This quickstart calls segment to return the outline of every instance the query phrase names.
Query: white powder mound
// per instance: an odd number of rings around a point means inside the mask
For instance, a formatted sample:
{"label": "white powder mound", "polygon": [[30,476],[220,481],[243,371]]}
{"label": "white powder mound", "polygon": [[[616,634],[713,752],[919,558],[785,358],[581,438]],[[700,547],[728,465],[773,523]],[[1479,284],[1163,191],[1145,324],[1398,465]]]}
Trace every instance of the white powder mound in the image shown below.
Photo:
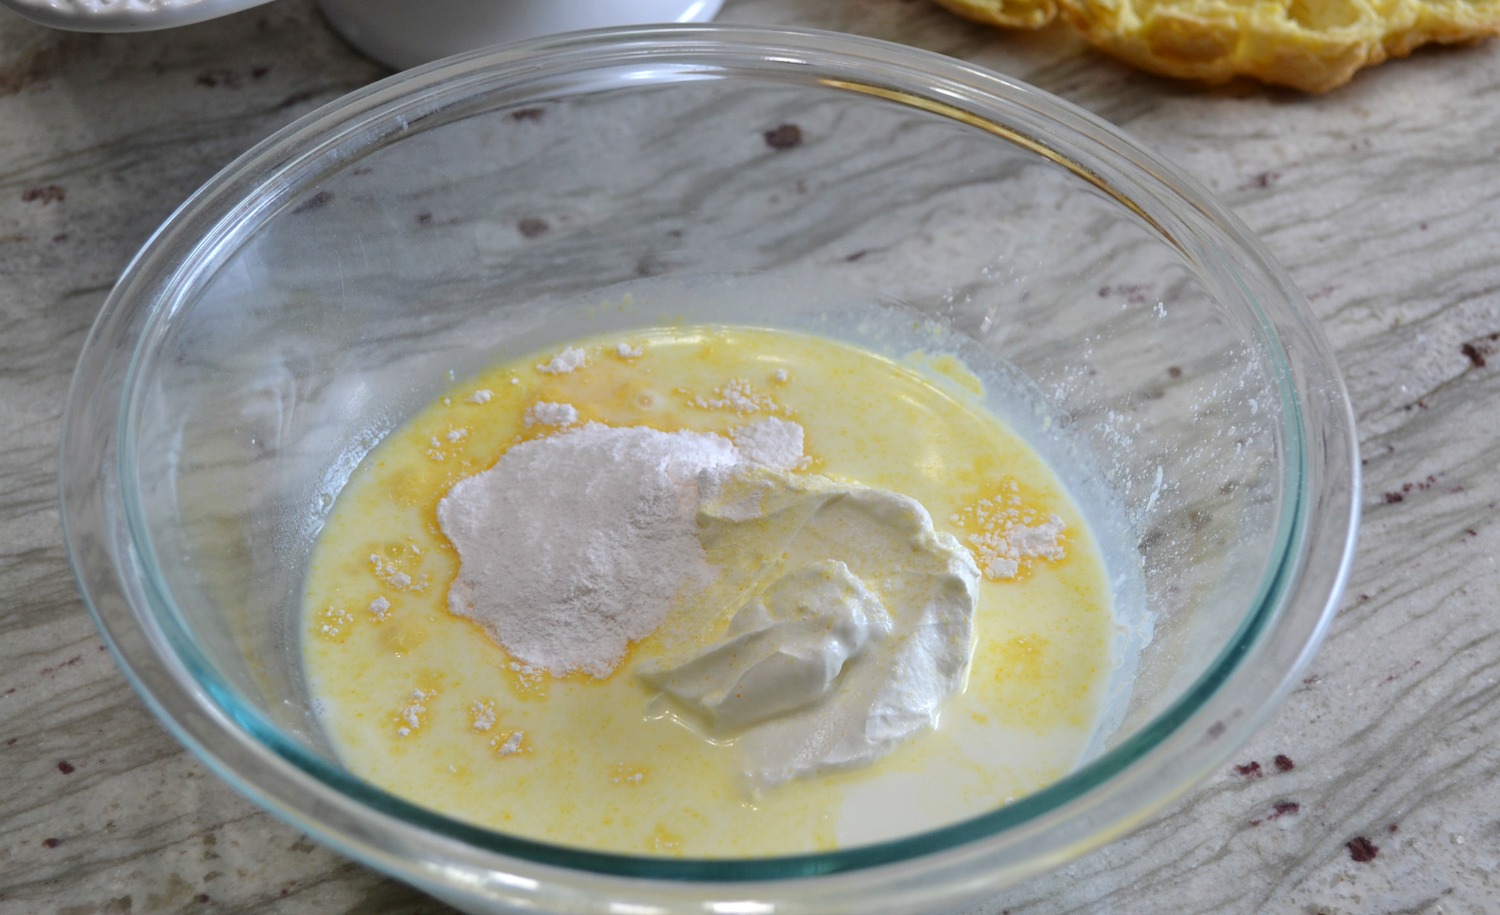
{"label": "white powder mound", "polygon": [[524,418],[524,424],[529,427],[537,425],[552,426],[566,426],[576,423],[580,417],[576,408],[570,404],[540,401],[528,408]]}
{"label": "white powder mound", "polygon": [[693,404],[702,409],[731,411],[740,413],[771,412],[777,409],[777,404],[770,396],[757,390],[748,380],[735,377],[715,391],[713,397],[700,396],[694,399]]}
{"label": "white powder mound", "polygon": [[1051,514],[1045,522],[1033,526],[1017,525],[1006,533],[1012,547],[1022,558],[1043,558],[1055,561],[1064,559],[1064,549],[1060,539],[1066,527],[1063,518]]}
{"label": "white powder mound", "polygon": [[799,423],[773,418],[767,418],[733,430],[729,433],[737,449],[750,461],[778,470],[795,470],[807,465],[809,460],[804,454],[804,429]]}
{"label": "white powder mound", "polygon": [[[1018,511],[1013,511],[997,521],[993,520],[994,528],[967,538],[976,548],[985,576],[991,580],[1006,580],[1015,578],[1020,572],[1022,562],[1038,558],[1054,561],[1062,560],[1065,555],[1063,537],[1066,527],[1062,517],[1053,514],[1039,524],[1029,525],[1023,522],[1033,519]],[[1021,516],[1021,521],[1008,516],[1012,514]]]}
{"label": "white powder mound", "polygon": [[558,353],[547,363],[538,365],[537,369],[543,373],[552,374],[564,374],[569,373],[583,366],[587,360],[587,354],[582,348],[568,347]]}
{"label": "white powder mound", "polygon": [[664,433],[641,427],[614,428],[592,423],[550,437],[514,445],[492,469],[458,482],[438,506],[439,523],[460,554],[460,569],[448,596],[452,612],[475,620],[521,664],[560,676],[580,670],[602,679],[618,665],[629,643],[654,632],[683,590],[703,586],[713,575],[697,536],[698,480],[703,471],[727,471],[744,462],[728,438],[707,433]]}

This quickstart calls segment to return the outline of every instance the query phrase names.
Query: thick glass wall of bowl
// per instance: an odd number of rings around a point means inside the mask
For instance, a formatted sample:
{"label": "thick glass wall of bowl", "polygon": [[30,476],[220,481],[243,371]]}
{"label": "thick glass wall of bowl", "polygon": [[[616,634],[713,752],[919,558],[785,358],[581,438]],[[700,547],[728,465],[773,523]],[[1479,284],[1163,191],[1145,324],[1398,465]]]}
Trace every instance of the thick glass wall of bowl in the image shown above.
{"label": "thick glass wall of bowl", "polygon": [[[1277,469],[1283,409],[1264,354],[1205,291],[1198,267],[1114,199],[1062,167],[964,123],[858,94],[790,84],[734,85],[708,79],[654,90],[469,105],[467,114],[345,158],[245,237],[204,280],[163,341],[135,457],[162,576],[230,688],[311,744],[319,741],[299,665],[301,580],[311,547],[345,479],[380,438],[452,382],[492,362],[588,333],[673,320],[707,320],[808,329],[885,347],[896,356],[920,347],[954,350],[997,389],[993,406],[1054,463],[1092,522],[1116,584],[1119,668],[1096,749],[1102,751],[1178,697],[1224,649],[1270,562],[1283,495]],[[870,303],[911,315],[909,340],[868,332],[858,317]]]}

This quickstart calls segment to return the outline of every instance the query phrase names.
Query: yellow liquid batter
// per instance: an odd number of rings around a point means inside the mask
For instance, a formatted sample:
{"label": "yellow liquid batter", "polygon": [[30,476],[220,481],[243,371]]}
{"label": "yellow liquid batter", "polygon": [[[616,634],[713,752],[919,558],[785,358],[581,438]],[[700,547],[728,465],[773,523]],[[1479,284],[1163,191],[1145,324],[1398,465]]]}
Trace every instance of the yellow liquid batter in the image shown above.
{"label": "yellow liquid batter", "polygon": [[[465,821],[544,841],[624,853],[731,858],[827,850],[906,835],[991,810],[1071,771],[1091,734],[1107,683],[1113,618],[1104,566],[1082,517],[1044,461],[983,408],[980,382],[949,357],[894,361],[825,338],[750,328],[678,327],[575,342],[588,356],[585,366],[566,372],[541,372],[556,350],[502,365],[459,384],[384,441],[354,473],[335,505],[315,551],[306,592],[305,666],[328,733],[350,771],[400,796]],[[540,402],[573,405],[580,421],[721,433],[769,415],[804,426],[807,472],[909,495],[927,507],[937,528],[969,544],[1010,508],[1024,518],[1060,516],[1066,524],[1064,559],[1026,561],[1013,579],[982,581],[975,620],[976,644],[967,688],[943,705],[939,725],[866,768],[805,778],[752,793],[739,776],[733,742],[711,742],[651,704],[652,693],[631,671],[636,662],[665,653],[661,632],[636,644],[607,680],[579,674],[560,679],[523,670],[477,624],[446,609],[459,558],[437,525],[436,505],[458,480],[490,468],[512,444],[557,432],[557,427],[526,423],[527,410]]]}

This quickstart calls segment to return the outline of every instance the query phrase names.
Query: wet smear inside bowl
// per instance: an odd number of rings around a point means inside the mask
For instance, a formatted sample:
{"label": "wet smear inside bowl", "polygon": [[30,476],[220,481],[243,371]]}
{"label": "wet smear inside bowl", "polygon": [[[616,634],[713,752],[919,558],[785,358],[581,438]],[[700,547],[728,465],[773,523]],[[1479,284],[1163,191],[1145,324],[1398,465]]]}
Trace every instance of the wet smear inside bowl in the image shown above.
{"label": "wet smear inside bowl", "polygon": [[620,853],[743,858],[826,850],[908,835],[991,810],[1056,780],[1076,766],[1095,731],[1111,670],[1114,623],[1104,564],[1082,516],[1047,463],[987,410],[981,383],[949,356],[894,360],[820,336],[742,327],[675,326],[576,341],[497,366],[459,383],[373,450],[342,491],[314,552],[305,600],[304,664],[328,734],[350,771],[400,796],[465,821],[544,841]]}

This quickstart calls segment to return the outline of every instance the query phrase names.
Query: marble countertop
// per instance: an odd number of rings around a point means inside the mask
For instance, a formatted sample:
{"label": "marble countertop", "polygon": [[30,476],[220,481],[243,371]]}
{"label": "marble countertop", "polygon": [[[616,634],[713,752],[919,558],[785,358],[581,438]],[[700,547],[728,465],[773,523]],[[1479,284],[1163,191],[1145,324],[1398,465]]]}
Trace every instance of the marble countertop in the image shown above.
{"label": "marble countertop", "polygon": [[[1500,91],[1500,42],[1437,50],[1366,72],[1338,92],[1313,98],[1243,83],[1208,91],[1135,73],[1093,53],[1061,28],[1004,36],[913,0],[730,0],[722,21],[825,27],[909,43],[987,65],[1051,91],[1110,120],[1208,185],[1258,233],[1304,291],[1339,356],[1359,425],[1365,475],[1360,549],[1333,630],[1302,685],[1231,764],[1132,835],[982,906],[984,912],[1500,912],[1500,723],[1500,521]],[[149,715],[105,652],[76,592],[59,530],[54,462],[67,384],[86,333],[114,280],[157,225],[200,183],[256,141],[305,112],[386,74],[337,40],[307,0],[283,0],[227,19],[163,33],[105,36],[52,32],[0,13],[0,774],[0,913],[442,911],[444,907],[314,843],[263,812],[210,774]]]}

